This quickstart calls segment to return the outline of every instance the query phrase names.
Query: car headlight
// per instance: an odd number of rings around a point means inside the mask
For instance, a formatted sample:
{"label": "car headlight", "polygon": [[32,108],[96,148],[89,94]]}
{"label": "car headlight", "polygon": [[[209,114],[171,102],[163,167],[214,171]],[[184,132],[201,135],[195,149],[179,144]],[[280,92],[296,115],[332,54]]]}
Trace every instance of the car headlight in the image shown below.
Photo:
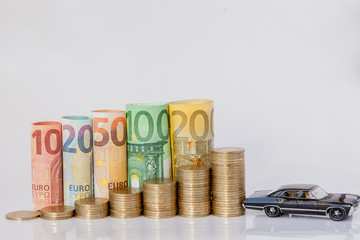
{"label": "car headlight", "polygon": [[350,210],[348,214],[348,216],[350,216],[354,213],[355,209],[353,205],[352,207],[351,205]]}

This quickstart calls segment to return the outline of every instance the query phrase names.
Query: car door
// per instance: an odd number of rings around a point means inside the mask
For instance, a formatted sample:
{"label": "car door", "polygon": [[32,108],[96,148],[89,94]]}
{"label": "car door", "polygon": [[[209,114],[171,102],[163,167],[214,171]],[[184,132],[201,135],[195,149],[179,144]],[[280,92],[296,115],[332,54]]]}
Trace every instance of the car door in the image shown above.
{"label": "car door", "polygon": [[308,191],[299,191],[295,196],[296,201],[297,199],[298,207],[298,214],[315,215],[321,215],[319,211],[318,210],[318,200],[313,198],[309,193]]}
{"label": "car door", "polygon": [[298,209],[298,205],[297,201],[294,197],[294,196],[296,193],[296,191],[284,191],[284,192],[280,198],[279,197],[280,203],[279,201],[278,205],[283,213],[296,213]]}

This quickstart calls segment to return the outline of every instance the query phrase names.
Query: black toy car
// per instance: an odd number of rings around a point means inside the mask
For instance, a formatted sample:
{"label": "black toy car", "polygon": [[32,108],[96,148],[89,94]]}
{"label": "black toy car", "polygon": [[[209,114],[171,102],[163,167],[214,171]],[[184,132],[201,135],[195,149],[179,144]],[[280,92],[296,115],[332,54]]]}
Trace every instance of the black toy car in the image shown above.
{"label": "black toy car", "polygon": [[246,198],[243,204],[246,209],[264,210],[267,216],[272,217],[277,217],[283,214],[296,214],[303,215],[328,216],[335,221],[339,221],[344,219],[349,216],[358,208],[360,200],[360,195],[337,193],[327,193],[317,185],[309,184],[292,184],[290,185],[284,185],[274,191],[266,190],[258,191]]}

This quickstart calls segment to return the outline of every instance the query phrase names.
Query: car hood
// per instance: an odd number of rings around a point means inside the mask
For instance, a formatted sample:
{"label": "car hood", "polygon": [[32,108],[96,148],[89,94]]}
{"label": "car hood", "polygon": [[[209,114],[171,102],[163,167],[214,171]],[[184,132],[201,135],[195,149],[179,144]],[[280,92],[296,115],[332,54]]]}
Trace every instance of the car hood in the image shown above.
{"label": "car hood", "polygon": [[323,202],[333,203],[340,204],[349,204],[357,206],[357,205],[360,200],[360,196],[358,195],[353,194],[335,193],[330,193],[328,196],[323,199],[320,200]]}

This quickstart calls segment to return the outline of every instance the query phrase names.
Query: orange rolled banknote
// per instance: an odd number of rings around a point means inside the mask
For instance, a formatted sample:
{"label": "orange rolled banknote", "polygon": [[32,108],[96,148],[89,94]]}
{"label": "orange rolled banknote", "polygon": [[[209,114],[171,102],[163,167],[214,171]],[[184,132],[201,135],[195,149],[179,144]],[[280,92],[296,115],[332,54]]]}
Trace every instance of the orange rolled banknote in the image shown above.
{"label": "orange rolled banknote", "polygon": [[31,154],[32,182],[32,196],[34,209],[39,210],[44,207],[49,206],[63,205],[63,179],[62,156],[62,124],[59,122],[37,122],[32,124],[31,141]]}
{"label": "orange rolled banknote", "polygon": [[117,110],[97,110],[92,112],[93,124],[93,137],[94,169],[94,185],[95,197],[109,198],[109,190],[118,187],[127,187],[127,165],[126,132],[126,112]]}

